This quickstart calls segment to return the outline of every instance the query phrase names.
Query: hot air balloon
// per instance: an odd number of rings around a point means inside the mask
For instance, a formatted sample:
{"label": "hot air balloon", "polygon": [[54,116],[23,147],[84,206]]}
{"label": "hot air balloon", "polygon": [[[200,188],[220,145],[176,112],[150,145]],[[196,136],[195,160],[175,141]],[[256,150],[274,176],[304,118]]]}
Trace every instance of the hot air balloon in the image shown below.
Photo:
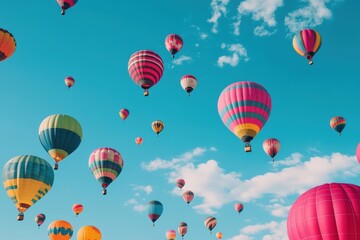
{"label": "hot air balloon", "polygon": [[166,233],[166,238],[169,240],[175,240],[176,238],[176,234],[175,230],[168,230]]}
{"label": "hot air balloon", "polygon": [[84,226],[80,228],[77,233],[77,240],[100,240],[102,239],[102,235],[100,231],[97,227],[93,226]]}
{"label": "hot air balloon", "polygon": [[68,222],[64,220],[56,220],[49,224],[47,231],[48,229],[48,235],[50,239],[51,240],[70,240],[73,234],[73,229],[72,225]]}
{"label": "hot air balloon", "polygon": [[74,85],[75,81],[73,77],[69,76],[68,75],[65,79],[65,84],[68,88],[69,89]]}
{"label": "hot air balloon", "polygon": [[211,231],[209,232],[212,233],[212,229],[214,229],[215,225],[216,227],[217,222],[216,218],[211,216],[210,216],[206,218],[204,222],[205,227],[209,229],[207,230]]}
{"label": "hot air balloon", "polygon": [[81,204],[74,204],[72,207],[73,212],[76,214],[77,217],[83,210],[83,205]]}
{"label": "hot air balloon", "polygon": [[163,211],[163,207],[162,203],[156,200],[154,200],[147,203],[147,210],[148,216],[152,222],[154,227],[154,224],[158,219],[161,215]]}
{"label": "hot air balloon", "polygon": [[218,112],[225,126],[245,143],[245,152],[251,152],[250,142],[259,132],[268,120],[271,110],[272,104],[270,95],[264,87],[258,83],[246,81],[237,82],[230,85],[225,88],[220,95],[218,101]]}
{"label": "hot air balloon", "polygon": [[153,86],[159,82],[162,76],[164,70],[164,66],[163,61],[159,55],[152,51],[148,50],[141,50],[131,55],[128,64],[128,71],[130,76],[135,83],[139,86],[144,89],[144,96],[148,96],[149,92],[148,90]]}
{"label": "hot air balloon", "polygon": [[298,54],[302,56],[307,58],[309,62],[309,66],[313,64],[312,58],[320,48],[322,42],[320,34],[314,30],[310,29],[303,29],[298,32],[293,38],[293,47]]}
{"label": "hot air balloon", "polygon": [[173,58],[174,58],[174,56],[183,46],[183,41],[181,37],[179,35],[175,34],[170,34],[166,37],[165,42],[165,46],[167,50],[171,53]]}
{"label": "hot air balloon", "polygon": [[122,157],[120,153],[116,150],[111,148],[98,148],[92,152],[90,156],[88,165],[95,177],[101,184],[103,190],[102,194],[105,195],[107,194],[107,188],[119,175],[121,173],[124,166],[124,162]]}
{"label": "hot air balloon", "polygon": [[182,236],[182,240],[183,238],[187,232],[188,227],[187,223],[183,222],[180,222],[179,227],[178,225],[178,230],[179,234]]}
{"label": "hot air balloon", "polygon": [[162,121],[158,120],[154,121],[152,123],[152,127],[153,131],[157,134],[157,137],[161,131],[162,131],[164,127],[164,123]]}
{"label": "hot air balloon", "polygon": [[274,158],[277,154],[280,149],[280,144],[279,140],[278,140],[274,138],[268,138],[270,139],[266,139],[263,143],[263,148],[266,154],[270,156],[272,159],[273,162],[274,160]]}
{"label": "hot air balloon", "polygon": [[129,110],[124,108],[120,110],[119,113],[119,114],[123,121],[124,120],[129,116]]}
{"label": "hot air balloon", "polygon": [[332,129],[333,129],[341,135],[341,133],[345,127],[346,125],[346,121],[343,117],[339,116],[337,116],[333,117],[330,121],[330,125]]}
{"label": "hot air balloon", "polygon": [[287,220],[287,229],[289,240],[299,240],[303,239],[320,240],[330,240],[337,239],[356,240],[360,239],[360,233],[359,229],[360,223],[360,187],[356,185],[344,183],[328,183],[314,187],[300,195],[296,201],[292,205],[289,212]]}
{"label": "hot air balloon", "polygon": [[190,75],[186,75],[182,77],[180,81],[181,86],[188,94],[189,97],[191,92],[196,88],[197,84],[197,80],[194,76]]}
{"label": "hot air balloon", "polygon": [[21,221],[24,217],[24,212],[48,193],[53,184],[54,178],[54,172],[49,163],[45,160],[36,156],[28,155],[23,155],[19,156],[16,156],[10,159],[5,165],[3,169],[3,181],[4,187],[9,197],[14,203],[19,212],[17,220]]}
{"label": "hot air balloon", "polygon": [[222,239],[222,233],[221,232],[217,232],[216,235],[217,239]]}
{"label": "hot air balloon", "polygon": [[239,214],[243,211],[244,207],[243,204],[239,203],[235,203],[234,206],[235,212],[236,210]]}
{"label": "hot air balloon", "polygon": [[39,228],[44,222],[46,218],[45,214],[39,213],[41,214],[37,214],[35,218],[35,222],[37,223],[38,227]]}
{"label": "hot air balloon", "polygon": [[11,33],[4,29],[0,28],[0,61],[2,61],[8,58],[15,52],[16,46],[16,42],[14,37]]}
{"label": "hot air balloon", "polygon": [[61,14],[64,15],[65,15],[65,10],[66,10],[71,7],[75,5],[78,1],[79,0],[57,0],[58,3],[62,9]]}
{"label": "hot air balloon", "polygon": [[141,145],[143,141],[144,140],[140,137],[136,137],[135,139],[135,143],[139,145]]}
{"label": "hot air balloon", "polygon": [[356,156],[359,163],[360,163],[360,143],[359,143],[356,149]]}
{"label": "hot air balloon", "polygon": [[192,201],[194,197],[194,193],[192,191],[188,190],[183,193],[183,198],[186,203],[187,201],[187,205],[188,204]]}
{"label": "hot air balloon", "polygon": [[42,121],[39,127],[39,139],[41,143],[44,148],[48,153],[55,161],[54,169],[57,170],[58,168],[58,163],[61,161],[77,149],[81,142],[82,138],[82,129],[80,123],[74,118],[70,116],[62,114],[55,114],[47,117]]}
{"label": "hot air balloon", "polygon": [[182,189],[183,188],[185,184],[185,180],[181,179],[177,179],[176,183],[177,187],[179,187],[181,191]]}

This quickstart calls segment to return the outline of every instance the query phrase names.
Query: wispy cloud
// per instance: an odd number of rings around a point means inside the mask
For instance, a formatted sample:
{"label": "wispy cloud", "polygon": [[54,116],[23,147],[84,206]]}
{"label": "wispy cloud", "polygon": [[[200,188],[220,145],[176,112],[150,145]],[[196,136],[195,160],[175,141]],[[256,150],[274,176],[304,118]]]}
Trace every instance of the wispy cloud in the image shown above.
{"label": "wispy cloud", "polygon": [[250,225],[245,227],[240,230],[240,234],[229,239],[232,240],[249,240],[256,239],[252,236],[254,235],[263,232],[270,232],[267,234],[263,235],[262,240],[288,240],[287,234],[286,221],[277,222],[273,221],[263,224]]}
{"label": "wispy cloud", "polygon": [[212,31],[213,33],[217,33],[218,31],[218,22],[219,18],[223,15],[226,15],[227,11],[226,7],[230,0],[213,0],[211,1],[212,13],[212,17],[206,21],[213,24]]}
{"label": "wispy cloud", "polygon": [[326,6],[331,2],[331,0],[301,0],[307,3],[307,5],[301,8],[289,13],[285,18],[285,24],[288,28],[291,33],[294,33],[304,28],[315,27],[323,23],[324,19],[325,20],[331,19],[332,15],[332,11]]}
{"label": "wispy cloud", "polygon": [[146,210],[146,206],[143,199],[141,197],[143,194],[144,192],[147,196],[148,195],[153,192],[153,187],[150,185],[142,186],[144,185],[135,185],[131,186],[133,187],[132,189],[134,192],[135,197],[130,199],[127,201],[126,201],[124,205],[126,206],[130,206],[132,207],[134,211],[141,212],[145,211]]}
{"label": "wispy cloud", "polygon": [[247,55],[247,50],[240,44],[228,44],[222,43],[221,48],[225,49],[226,48],[230,53],[230,55],[224,55],[219,57],[217,61],[217,65],[220,67],[222,67],[226,64],[227,64],[234,67],[235,66],[237,66],[240,60],[243,59],[244,61],[248,61],[249,59]]}
{"label": "wispy cloud", "polygon": [[146,192],[144,193],[149,194],[153,192],[153,187],[151,185],[147,185],[145,186],[136,186],[132,189],[135,191],[140,192],[138,191],[142,192]]}
{"label": "wispy cloud", "polygon": [[192,59],[190,56],[182,55],[179,57],[174,59],[172,62],[174,65],[181,65],[185,62],[191,61]]}
{"label": "wispy cloud", "polygon": [[254,34],[260,36],[265,36],[274,34],[275,30],[270,31],[265,28],[275,27],[276,25],[275,12],[279,7],[283,6],[283,0],[245,0],[240,3],[238,7],[238,12],[237,21],[233,24],[234,28],[234,34],[239,36],[240,32],[241,18],[246,15],[251,15],[252,19],[255,21],[261,22],[261,25],[256,27],[254,30]]}

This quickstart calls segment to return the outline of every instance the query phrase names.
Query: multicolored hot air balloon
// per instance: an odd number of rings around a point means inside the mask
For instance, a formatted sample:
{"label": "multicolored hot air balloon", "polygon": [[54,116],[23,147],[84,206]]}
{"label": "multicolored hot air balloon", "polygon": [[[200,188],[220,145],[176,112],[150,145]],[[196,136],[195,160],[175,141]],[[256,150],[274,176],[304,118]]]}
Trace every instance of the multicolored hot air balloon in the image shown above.
{"label": "multicolored hot air balloon", "polygon": [[77,217],[83,210],[83,205],[81,204],[75,204],[72,206],[72,210],[76,215]]}
{"label": "multicolored hot air balloon", "polygon": [[158,220],[161,215],[163,211],[163,207],[162,203],[156,200],[154,200],[147,203],[147,211],[149,219],[152,221],[154,227],[154,223]]}
{"label": "multicolored hot air balloon", "polygon": [[225,88],[220,95],[218,101],[218,111],[221,119],[226,127],[245,143],[245,152],[251,152],[250,142],[260,131],[267,121],[271,112],[272,104],[271,97],[265,88],[258,83],[246,81],[237,82],[230,85]]}
{"label": "multicolored hot air balloon", "polygon": [[62,9],[61,14],[64,15],[65,15],[65,10],[66,10],[75,5],[78,1],[79,0],[57,0],[58,3]]}
{"label": "multicolored hot air balloon", "polygon": [[41,214],[37,214],[35,218],[35,222],[37,223],[38,227],[39,228],[44,222],[46,218],[45,214],[39,213]]}
{"label": "multicolored hot air balloon", "polygon": [[69,89],[74,85],[75,81],[73,77],[69,76],[67,76],[64,81],[65,81],[65,84],[68,88]]}
{"label": "multicolored hot air balloon", "polygon": [[144,140],[140,137],[136,137],[135,139],[135,143],[139,145],[141,145],[143,141]]}
{"label": "multicolored hot air balloon", "polygon": [[360,187],[356,185],[344,183],[328,183],[312,188],[300,195],[296,201],[292,205],[289,212],[287,220],[287,229],[289,240],[300,240],[304,239],[319,240],[330,240],[337,239],[356,240],[360,239],[360,233],[359,229],[360,223]]}
{"label": "multicolored hot air balloon", "polygon": [[158,135],[156,136],[158,136],[160,132],[164,129],[164,123],[162,121],[158,120],[154,121],[153,121],[151,126],[152,126],[153,131]]}
{"label": "multicolored hot air balloon", "polygon": [[77,149],[81,142],[82,138],[82,129],[80,123],[74,118],[70,116],[63,114],[55,114],[45,118],[42,122],[39,127],[39,139],[41,143],[44,148],[48,153],[55,161],[54,169],[57,170],[58,168],[58,163],[64,159],[73,152]]}
{"label": "multicolored hot air balloon", "polygon": [[48,229],[48,235],[50,240],[70,240],[73,234],[73,229],[72,225],[68,222],[64,220],[56,220],[49,224],[47,231]]}
{"label": "multicolored hot air balloon", "polygon": [[187,232],[188,227],[187,223],[183,222],[180,222],[179,227],[178,225],[178,230],[179,234],[182,236],[182,240],[183,238]]}
{"label": "multicolored hot air balloon", "polygon": [[244,207],[242,203],[235,203],[234,206],[235,212],[236,210],[239,214],[243,211]]}
{"label": "multicolored hot air balloon", "polygon": [[166,233],[166,238],[169,240],[175,240],[176,238],[176,234],[175,230],[168,230]]}
{"label": "multicolored hot air balloon", "polygon": [[337,116],[333,117],[330,121],[330,125],[332,129],[333,129],[341,135],[341,133],[345,127],[346,125],[346,121],[343,117],[339,116]]}
{"label": "multicolored hot air balloon", "polygon": [[183,41],[181,37],[179,35],[175,34],[170,34],[166,37],[165,42],[165,46],[167,50],[171,53],[173,58],[174,58],[174,55],[179,51],[180,51],[183,46]]}
{"label": "multicolored hot air balloon", "polygon": [[210,216],[206,218],[204,222],[205,227],[210,231],[211,234],[212,232],[212,231],[215,227],[217,223],[217,221],[215,217]]}
{"label": "multicolored hot air balloon", "polygon": [[192,201],[194,197],[194,193],[192,191],[188,190],[184,192],[182,196],[183,196],[184,201],[188,203],[186,204],[188,204]]}
{"label": "multicolored hot air balloon", "polygon": [[45,160],[39,157],[30,155],[22,155],[20,156],[16,156],[10,159],[4,166],[2,174],[4,187],[9,197],[14,203],[19,212],[17,219],[20,221],[24,219],[24,212],[48,193],[52,186],[54,181],[54,172],[49,163]]}
{"label": "multicolored hot air balloon", "polygon": [[102,239],[102,235],[100,231],[97,227],[93,226],[84,226],[80,228],[77,233],[77,240],[100,240]]}
{"label": "multicolored hot air balloon", "polygon": [[196,88],[197,84],[197,80],[194,76],[190,75],[186,75],[182,77],[180,81],[181,86],[188,94],[189,97],[190,95],[190,93]]}
{"label": "multicolored hot air balloon", "polygon": [[119,113],[119,114],[123,121],[124,120],[129,116],[129,110],[125,108],[124,108],[120,110]]}
{"label": "multicolored hot air balloon", "polygon": [[182,190],[182,188],[183,188],[185,184],[185,180],[183,179],[177,179],[176,183],[177,187],[181,188],[179,189]]}
{"label": "multicolored hot air balloon", "polygon": [[116,150],[112,148],[99,148],[93,151],[90,156],[88,165],[96,179],[100,182],[103,189],[102,195],[107,195],[107,188],[119,175],[122,171],[124,166],[124,161],[120,153]]}
{"label": "multicolored hot air balloon", "polygon": [[222,239],[222,235],[223,236],[221,232],[217,232],[216,235],[217,239]]}
{"label": "multicolored hot air balloon", "polygon": [[2,61],[8,58],[15,52],[16,48],[16,42],[14,37],[11,33],[4,29],[0,28],[0,61]]}
{"label": "multicolored hot air balloon", "polygon": [[162,58],[154,52],[149,50],[141,50],[131,55],[128,64],[128,71],[130,76],[135,83],[139,86],[144,89],[144,96],[149,96],[149,89],[160,81],[164,70],[164,66]]}
{"label": "multicolored hot air balloon", "polygon": [[314,30],[310,29],[303,29],[298,32],[293,38],[293,47],[298,54],[302,56],[307,58],[309,62],[309,66],[313,64],[312,58],[320,48],[322,41],[320,34]]}
{"label": "multicolored hot air balloon", "polygon": [[266,139],[263,143],[263,148],[266,154],[272,158],[272,161],[274,161],[274,158],[277,154],[280,149],[280,144],[279,140],[278,140],[274,138],[268,138],[270,139]]}

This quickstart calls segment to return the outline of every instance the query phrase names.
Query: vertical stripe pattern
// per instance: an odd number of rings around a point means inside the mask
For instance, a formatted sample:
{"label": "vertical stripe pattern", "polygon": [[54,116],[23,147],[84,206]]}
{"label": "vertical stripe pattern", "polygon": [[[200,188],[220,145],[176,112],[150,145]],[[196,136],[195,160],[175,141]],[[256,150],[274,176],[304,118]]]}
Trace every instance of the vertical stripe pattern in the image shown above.
{"label": "vertical stripe pattern", "polygon": [[279,140],[278,140],[274,138],[268,138],[270,139],[266,139],[263,143],[263,148],[266,154],[270,156],[272,158],[274,158],[277,154],[280,149],[280,144]]}
{"label": "vertical stripe pattern", "polygon": [[293,47],[296,52],[300,55],[307,58],[311,62],[312,58],[315,54],[320,48],[322,43],[322,41],[321,37],[319,33],[312,29],[302,29],[304,30],[300,30],[298,33],[297,32],[293,38]]}

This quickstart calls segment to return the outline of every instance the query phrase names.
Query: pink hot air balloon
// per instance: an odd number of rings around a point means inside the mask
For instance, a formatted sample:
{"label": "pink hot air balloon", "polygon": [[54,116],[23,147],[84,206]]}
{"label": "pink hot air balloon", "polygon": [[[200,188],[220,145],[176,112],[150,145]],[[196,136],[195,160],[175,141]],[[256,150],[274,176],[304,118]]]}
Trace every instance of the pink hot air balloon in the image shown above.
{"label": "pink hot air balloon", "polygon": [[69,89],[74,85],[75,81],[73,77],[69,76],[67,76],[64,81],[65,81],[65,84],[68,88]]}
{"label": "pink hot air balloon", "polygon": [[183,179],[177,179],[176,183],[177,187],[179,187],[181,190],[183,188],[185,184],[185,180]]}
{"label": "pink hot air balloon", "polygon": [[174,58],[174,56],[183,46],[183,41],[181,37],[179,35],[175,34],[170,34],[166,37],[165,42],[165,46],[167,50],[171,53],[173,58]]}
{"label": "pink hot air balloon", "polygon": [[186,203],[187,201],[187,205],[188,204],[192,201],[194,197],[194,193],[192,191],[188,190],[183,193],[183,198]]}
{"label": "pink hot air balloon", "polygon": [[274,162],[274,158],[277,154],[280,149],[280,144],[279,140],[278,140],[274,138],[267,138],[263,143],[263,148],[266,154],[271,157]]}
{"label": "pink hot air balloon", "polygon": [[141,137],[136,137],[135,139],[135,143],[139,145],[140,146],[142,144],[143,140]]}
{"label": "pink hot air balloon", "polygon": [[169,240],[175,240],[176,238],[176,231],[174,230],[168,230],[166,233],[166,238]]}
{"label": "pink hot air balloon", "polygon": [[360,224],[360,187],[354,184],[338,183],[328,183],[313,188],[300,195],[290,208],[287,221],[287,229],[289,240],[345,240],[360,240],[360,232],[359,228]]}
{"label": "pink hot air balloon", "polygon": [[356,154],[358,162],[360,163],[360,143],[359,143],[356,150]]}
{"label": "pink hot air balloon", "polygon": [[235,203],[234,205],[234,209],[240,214],[240,212],[242,212],[244,208],[243,204],[239,203]]}

